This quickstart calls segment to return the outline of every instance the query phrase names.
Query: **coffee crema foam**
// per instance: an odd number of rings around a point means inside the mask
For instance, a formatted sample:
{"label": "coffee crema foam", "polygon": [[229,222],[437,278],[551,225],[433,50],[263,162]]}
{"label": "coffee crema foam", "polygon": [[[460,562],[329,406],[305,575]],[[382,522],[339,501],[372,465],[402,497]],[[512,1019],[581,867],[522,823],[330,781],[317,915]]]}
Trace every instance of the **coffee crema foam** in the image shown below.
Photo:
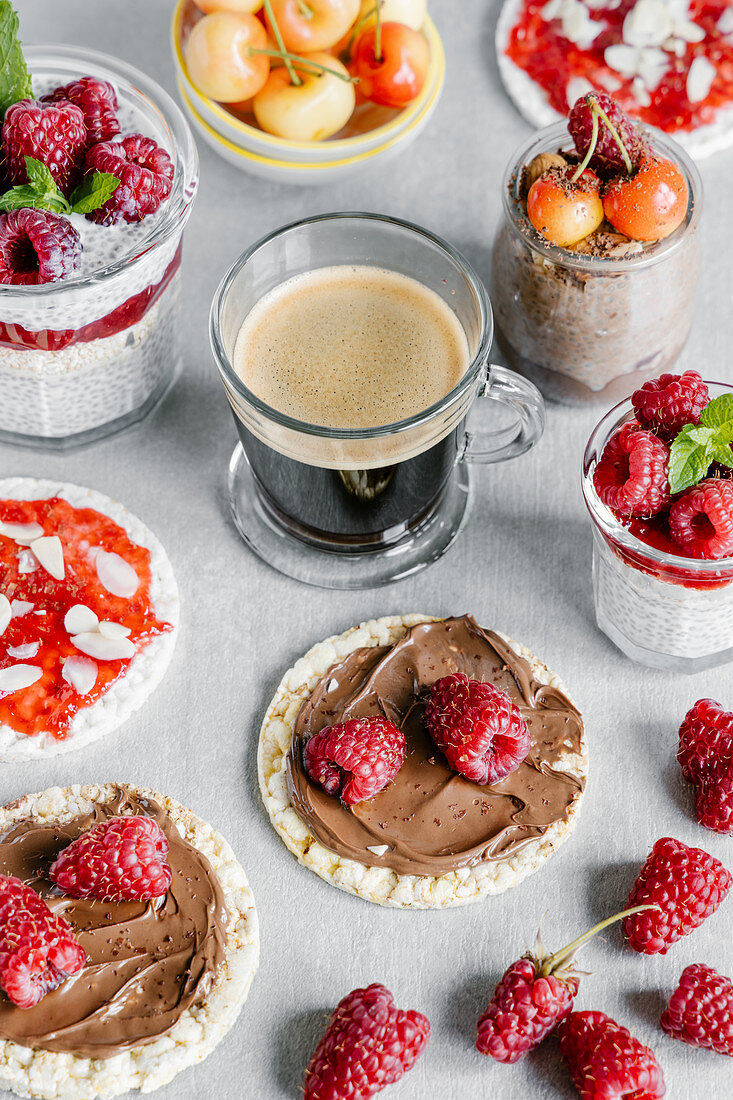
{"label": "coffee crema foam", "polygon": [[377,266],[330,266],[291,278],[264,296],[244,319],[234,350],[234,368],[250,390],[269,406],[297,420],[333,429],[366,429],[392,424],[418,414],[446,396],[462,378],[470,362],[468,340],[456,315],[437,293],[410,277]]}

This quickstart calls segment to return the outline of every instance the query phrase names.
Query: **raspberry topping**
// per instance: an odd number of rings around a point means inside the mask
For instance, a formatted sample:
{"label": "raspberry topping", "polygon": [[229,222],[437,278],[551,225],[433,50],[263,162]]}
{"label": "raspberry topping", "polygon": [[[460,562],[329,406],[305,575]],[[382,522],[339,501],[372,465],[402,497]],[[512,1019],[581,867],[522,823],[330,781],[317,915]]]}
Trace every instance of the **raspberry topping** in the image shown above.
{"label": "raspberry topping", "polygon": [[693,1046],[711,1049],[724,1055],[733,1056],[733,981],[706,965],[699,963],[687,966],[683,971],[677,988],[671,997],[667,1008],[661,1018],[661,1026],[668,1035]]}
{"label": "raspberry topping", "polygon": [[87,133],[86,146],[107,141],[120,133],[120,126],[116,113],[118,104],[115,90],[109,82],[88,76],[84,76],[65,85],[58,87],[48,94],[41,97],[41,102],[45,103],[70,102],[81,109]]}
{"label": "raspberry topping", "polygon": [[393,779],[403,764],[406,753],[405,737],[401,730],[387,719],[378,716],[353,719],[324,729],[307,740],[304,749],[304,762],[307,773],[313,781],[319,783],[329,795],[339,795],[346,805],[352,805],[374,797]]}
{"label": "raspberry topping", "polygon": [[712,831],[727,835],[733,835],[733,754],[730,746],[727,755],[713,760],[707,765],[696,793],[696,815],[699,823]]}
{"label": "raspberry topping", "polygon": [[719,757],[728,756],[733,752],[733,713],[724,711],[720,704],[710,699],[700,699],[687,711],[679,730],[679,746],[677,757],[684,777],[695,784],[700,782],[709,764]]}
{"label": "raspberry topping", "polygon": [[629,896],[628,907],[648,903],[659,907],[624,918],[623,929],[630,945],[637,952],[646,954],[665,953],[677,940],[693,931],[715,912],[730,890],[733,879],[725,867],[716,859],[703,850],[690,847],[672,838],[658,839],[642,868]]}
{"label": "raspberry topping", "polygon": [[77,231],[67,219],[46,211],[24,208],[0,214],[0,284],[23,285],[36,285],[57,281],[73,273],[78,268],[82,250],[81,240]]}
{"label": "raspberry topping", "polygon": [[662,511],[669,502],[668,468],[669,452],[667,445],[653,433],[641,429],[633,422],[625,425],[609,439],[593,473],[593,484],[601,501],[618,513],[629,516],[652,516]]}
{"label": "raspberry topping", "polygon": [[669,527],[672,537],[688,556],[700,559],[716,560],[733,555],[733,481],[711,478],[702,481],[683,492],[670,508],[669,517]]}
{"label": "raspberry topping", "polygon": [[86,956],[66,921],[52,913],[44,901],[18,878],[0,875],[0,985],[12,1002],[22,1009],[30,1008],[69,977],[79,972],[85,964]]}
{"label": "raspberry topping", "polygon": [[168,841],[160,826],[150,817],[138,815],[112,818],[95,826],[80,836],[59,854],[49,871],[49,877],[69,896],[77,898],[93,898],[104,901],[138,900],[145,901],[166,895],[171,883],[171,872],[167,859]]}
{"label": "raspberry topping", "polygon": [[397,1010],[392,995],[383,985],[375,983],[366,988],[354,990],[341,1000],[334,1012],[325,1033],[320,1040],[306,1072],[303,1100],[368,1100],[399,1079],[412,1067],[426,1045],[430,1035],[430,1022],[420,1012]]}
{"label": "raspberry topping", "polygon": [[174,166],[167,152],[153,140],[140,134],[133,134],[124,137],[120,142],[102,142],[92,146],[87,152],[85,166],[87,171],[96,170],[114,175],[120,180],[120,184],[108,201],[96,210],[86,215],[88,219],[101,224],[111,225],[124,221],[130,223],[139,221],[157,210],[170,194],[174,172]]}
{"label": "raspberry topping", "polygon": [[25,160],[26,156],[34,158],[47,166],[61,191],[68,195],[78,181],[87,141],[87,132],[82,111],[77,105],[64,101],[47,103],[26,99],[11,106],[6,112],[2,130],[2,141],[6,157],[8,173],[12,183],[16,185],[28,182]]}
{"label": "raspberry topping", "polygon": [[572,977],[563,979],[551,974],[543,977],[535,957],[529,956],[516,961],[506,970],[495,990],[491,1002],[478,1021],[477,1050],[504,1064],[515,1064],[529,1051],[535,1048],[570,1012],[579,987],[578,978]]}
{"label": "raspberry topping", "polygon": [[[626,150],[632,165],[637,164],[643,152],[643,143],[634,124],[618,103],[610,96],[601,92],[594,92],[577,99],[568,117],[568,129],[579,155],[583,159],[591,146],[593,131],[593,115],[590,101],[595,101],[613,125]],[[619,172],[626,173],[627,166],[619,145],[605,121],[600,116],[597,142],[589,164],[599,175],[608,176]]]}
{"label": "raspberry topping", "polygon": [[561,1025],[559,1031],[561,1055],[567,1064],[576,1087],[584,1100],[661,1100],[665,1095],[666,1090],[662,1071],[652,1051],[606,1014],[596,1011],[572,1012]]}
{"label": "raspberry topping", "polygon": [[454,673],[433,683],[425,709],[425,722],[431,738],[443,753],[451,767],[473,782],[484,785],[497,782],[517,769],[529,752],[531,741],[529,730],[519,710],[506,693],[491,684],[472,679],[463,673]]}
{"label": "raspberry topping", "polygon": [[699,373],[687,370],[682,375],[664,374],[648,381],[632,395],[632,403],[638,422],[645,428],[656,432],[662,438],[670,442],[686,424],[698,424],[703,409],[710,399],[708,388]]}

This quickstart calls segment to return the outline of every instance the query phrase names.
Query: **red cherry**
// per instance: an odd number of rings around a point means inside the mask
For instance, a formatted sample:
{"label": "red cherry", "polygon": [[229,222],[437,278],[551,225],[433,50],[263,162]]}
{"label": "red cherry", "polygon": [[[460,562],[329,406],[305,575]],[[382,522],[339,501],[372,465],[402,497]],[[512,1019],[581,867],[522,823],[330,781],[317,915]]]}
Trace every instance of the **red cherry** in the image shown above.
{"label": "red cherry", "polygon": [[539,177],[532,185],[527,197],[527,214],[534,228],[551,243],[566,247],[575,244],[596,230],[603,220],[604,212],[599,190],[599,180],[591,170],[586,169],[576,181],[571,180],[575,169],[571,166],[561,169],[553,169]]}
{"label": "red cherry", "polygon": [[381,41],[379,58],[377,54],[377,26],[367,27],[357,38],[353,48],[353,70],[359,79],[361,92],[369,101],[385,106],[401,109],[417,97],[424,86],[430,62],[430,53],[427,41],[422,33],[400,23],[386,22],[381,24]]}
{"label": "red cherry", "polygon": [[603,201],[605,216],[617,231],[634,240],[647,241],[661,240],[671,234],[684,220],[687,211],[689,194],[687,182],[677,165],[667,159],[647,156],[641,162],[637,170],[633,175],[616,179],[607,187]]}

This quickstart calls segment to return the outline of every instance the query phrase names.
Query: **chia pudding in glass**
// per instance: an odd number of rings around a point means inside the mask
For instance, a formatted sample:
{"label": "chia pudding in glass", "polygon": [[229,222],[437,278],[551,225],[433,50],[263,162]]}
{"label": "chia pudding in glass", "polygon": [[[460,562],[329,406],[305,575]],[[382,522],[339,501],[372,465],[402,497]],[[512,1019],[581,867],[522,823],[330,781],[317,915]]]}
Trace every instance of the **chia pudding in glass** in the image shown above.
{"label": "chia pudding in glass", "polygon": [[199,164],[190,131],[179,109],[157,83],[121,61],[75,46],[26,47],[24,51],[36,99],[85,76],[110,83],[114,91],[120,132],[109,139],[114,144],[135,133],[150,139],[165,153],[171,179],[168,196],[140,220],[108,219],[113,224],[100,224],[81,213],[61,214],[78,234],[81,250],[74,270],[55,280],[32,285],[0,284],[0,440],[59,448],[100,438],[143,418],[158,401],[175,377],[181,361],[179,302],[182,236],[197,189]]}
{"label": "chia pudding in glass", "polygon": [[545,164],[562,163],[559,154],[568,158],[571,168],[578,159],[564,122],[543,129],[519,149],[507,170],[503,183],[503,211],[493,248],[493,300],[499,343],[510,366],[534,381],[546,396],[569,405],[618,401],[647,378],[669,369],[679,356],[690,329],[700,262],[700,249],[697,230],[703,191],[698,171],[681,146],[658,131],[644,128],[639,133],[651,155],[674,163],[687,184],[687,206],[682,222],[669,236],[652,242],[629,238],[605,221],[585,239],[568,247],[554,244],[534,228],[527,212],[527,167],[542,154],[549,158]]}
{"label": "chia pudding in glass", "polygon": [[[639,423],[631,398],[616,405],[598,424],[588,442],[583,459],[582,487],[593,530],[593,583],[597,626],[630,658],[648,666],[692,673],[733,661],[733,469],[713,461],[698,468],[699,480],[676,494],[673,480],[664,499],[656,503],[651,514],[630,515],[630,509],[609,507],[608,483],[623,483],[625,478],[654,479],[647,466],[633,466],[647,461],[633,442],[626,449],[620,442],[624,436],[643,437],[650,435]],[[718,383],[703,383],[711,401],[723,397],[733,410],[733,387]],[[663,467],[667,472],[672,446],[668,441],[658,443]],[[644,513],[645,505],[633,510]]]}

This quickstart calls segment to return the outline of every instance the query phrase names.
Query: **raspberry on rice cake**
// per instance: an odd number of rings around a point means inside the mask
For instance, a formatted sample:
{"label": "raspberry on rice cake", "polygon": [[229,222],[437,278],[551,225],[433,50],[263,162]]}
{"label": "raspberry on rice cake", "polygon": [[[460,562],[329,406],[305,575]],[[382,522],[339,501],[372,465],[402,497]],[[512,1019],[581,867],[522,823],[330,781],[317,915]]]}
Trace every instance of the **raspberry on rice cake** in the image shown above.
{"label": "raspberry on rice cake", "polygon": [[[316,645],[286,673],[265,716],[260,735],[258,761],[261,794],[274,827],[297,860],[333,885],[377,904],[406,908],[442,908],[464,904],[512,887],[545,862],[574,828],[584,791],[588,764],[583,722],[560,680],[526,649],[500,633],[482,629],[468,616],[445,619],[413,614],[373,620]],[[451,744],[452,731],[435,721],[450,687],[472,696],[462,715],[466,745]],[[434,714],[429,711],[432,687],[442,681],[432,699]],[[307,754],[304,749],[312,738],[320,739]],[[353,778],[362,787],[353,800]],[[478,766],[482,753],[488,769]]]}
{"label": "raspberry on rice cake", "polygon": [[[0,903],[0,1086],[26,1097],[79,1100],[114,1096],[134,1088],[149,1093],[208,1055],[233,1024],[245,1000],[258,963],[258,926],[254,900],[243,869],[222,836],[188,809],[156,791],[120,784],[50,788],[0,809],[0,876]],[[91,841],[104,825],[119,827],[133,817],[146,817],[145,833],[163,834],[155,859],[167,863],[162,888],[149,873],[149,848],[136,847],[136,880],[144,884],[137,894],[128,884],[120,900],[109,900],[113,861],[106,864]],[[25,906],[35,911],[47,907],[45,928],[61,939],[69,975],[54,973],[52,962],[30,976],[44,988],[31,990],[30,1007],[19,1008],[18,988],[29,989],[23,956],[13,956],[12,919],[25,896]],[[84,957],[83,967],[71,952],[76,942]],[[68,856],[75,847],[76,874],[71,873]],[[41,918],[27,923],[38,937]],[[147,887],[159,895],[144,901]],[[83,896],[93,881],[94,897]]]}
{"label": "raspberry on rice cake", "polygon": [[0,479],[0,761],[38,758],[86,745],[117,728],[145,701],[163,677],[172,655],[179,616],[178,590],[168,556],[152,532],[124,506],[93,490],[63,483],[26,478]]}

